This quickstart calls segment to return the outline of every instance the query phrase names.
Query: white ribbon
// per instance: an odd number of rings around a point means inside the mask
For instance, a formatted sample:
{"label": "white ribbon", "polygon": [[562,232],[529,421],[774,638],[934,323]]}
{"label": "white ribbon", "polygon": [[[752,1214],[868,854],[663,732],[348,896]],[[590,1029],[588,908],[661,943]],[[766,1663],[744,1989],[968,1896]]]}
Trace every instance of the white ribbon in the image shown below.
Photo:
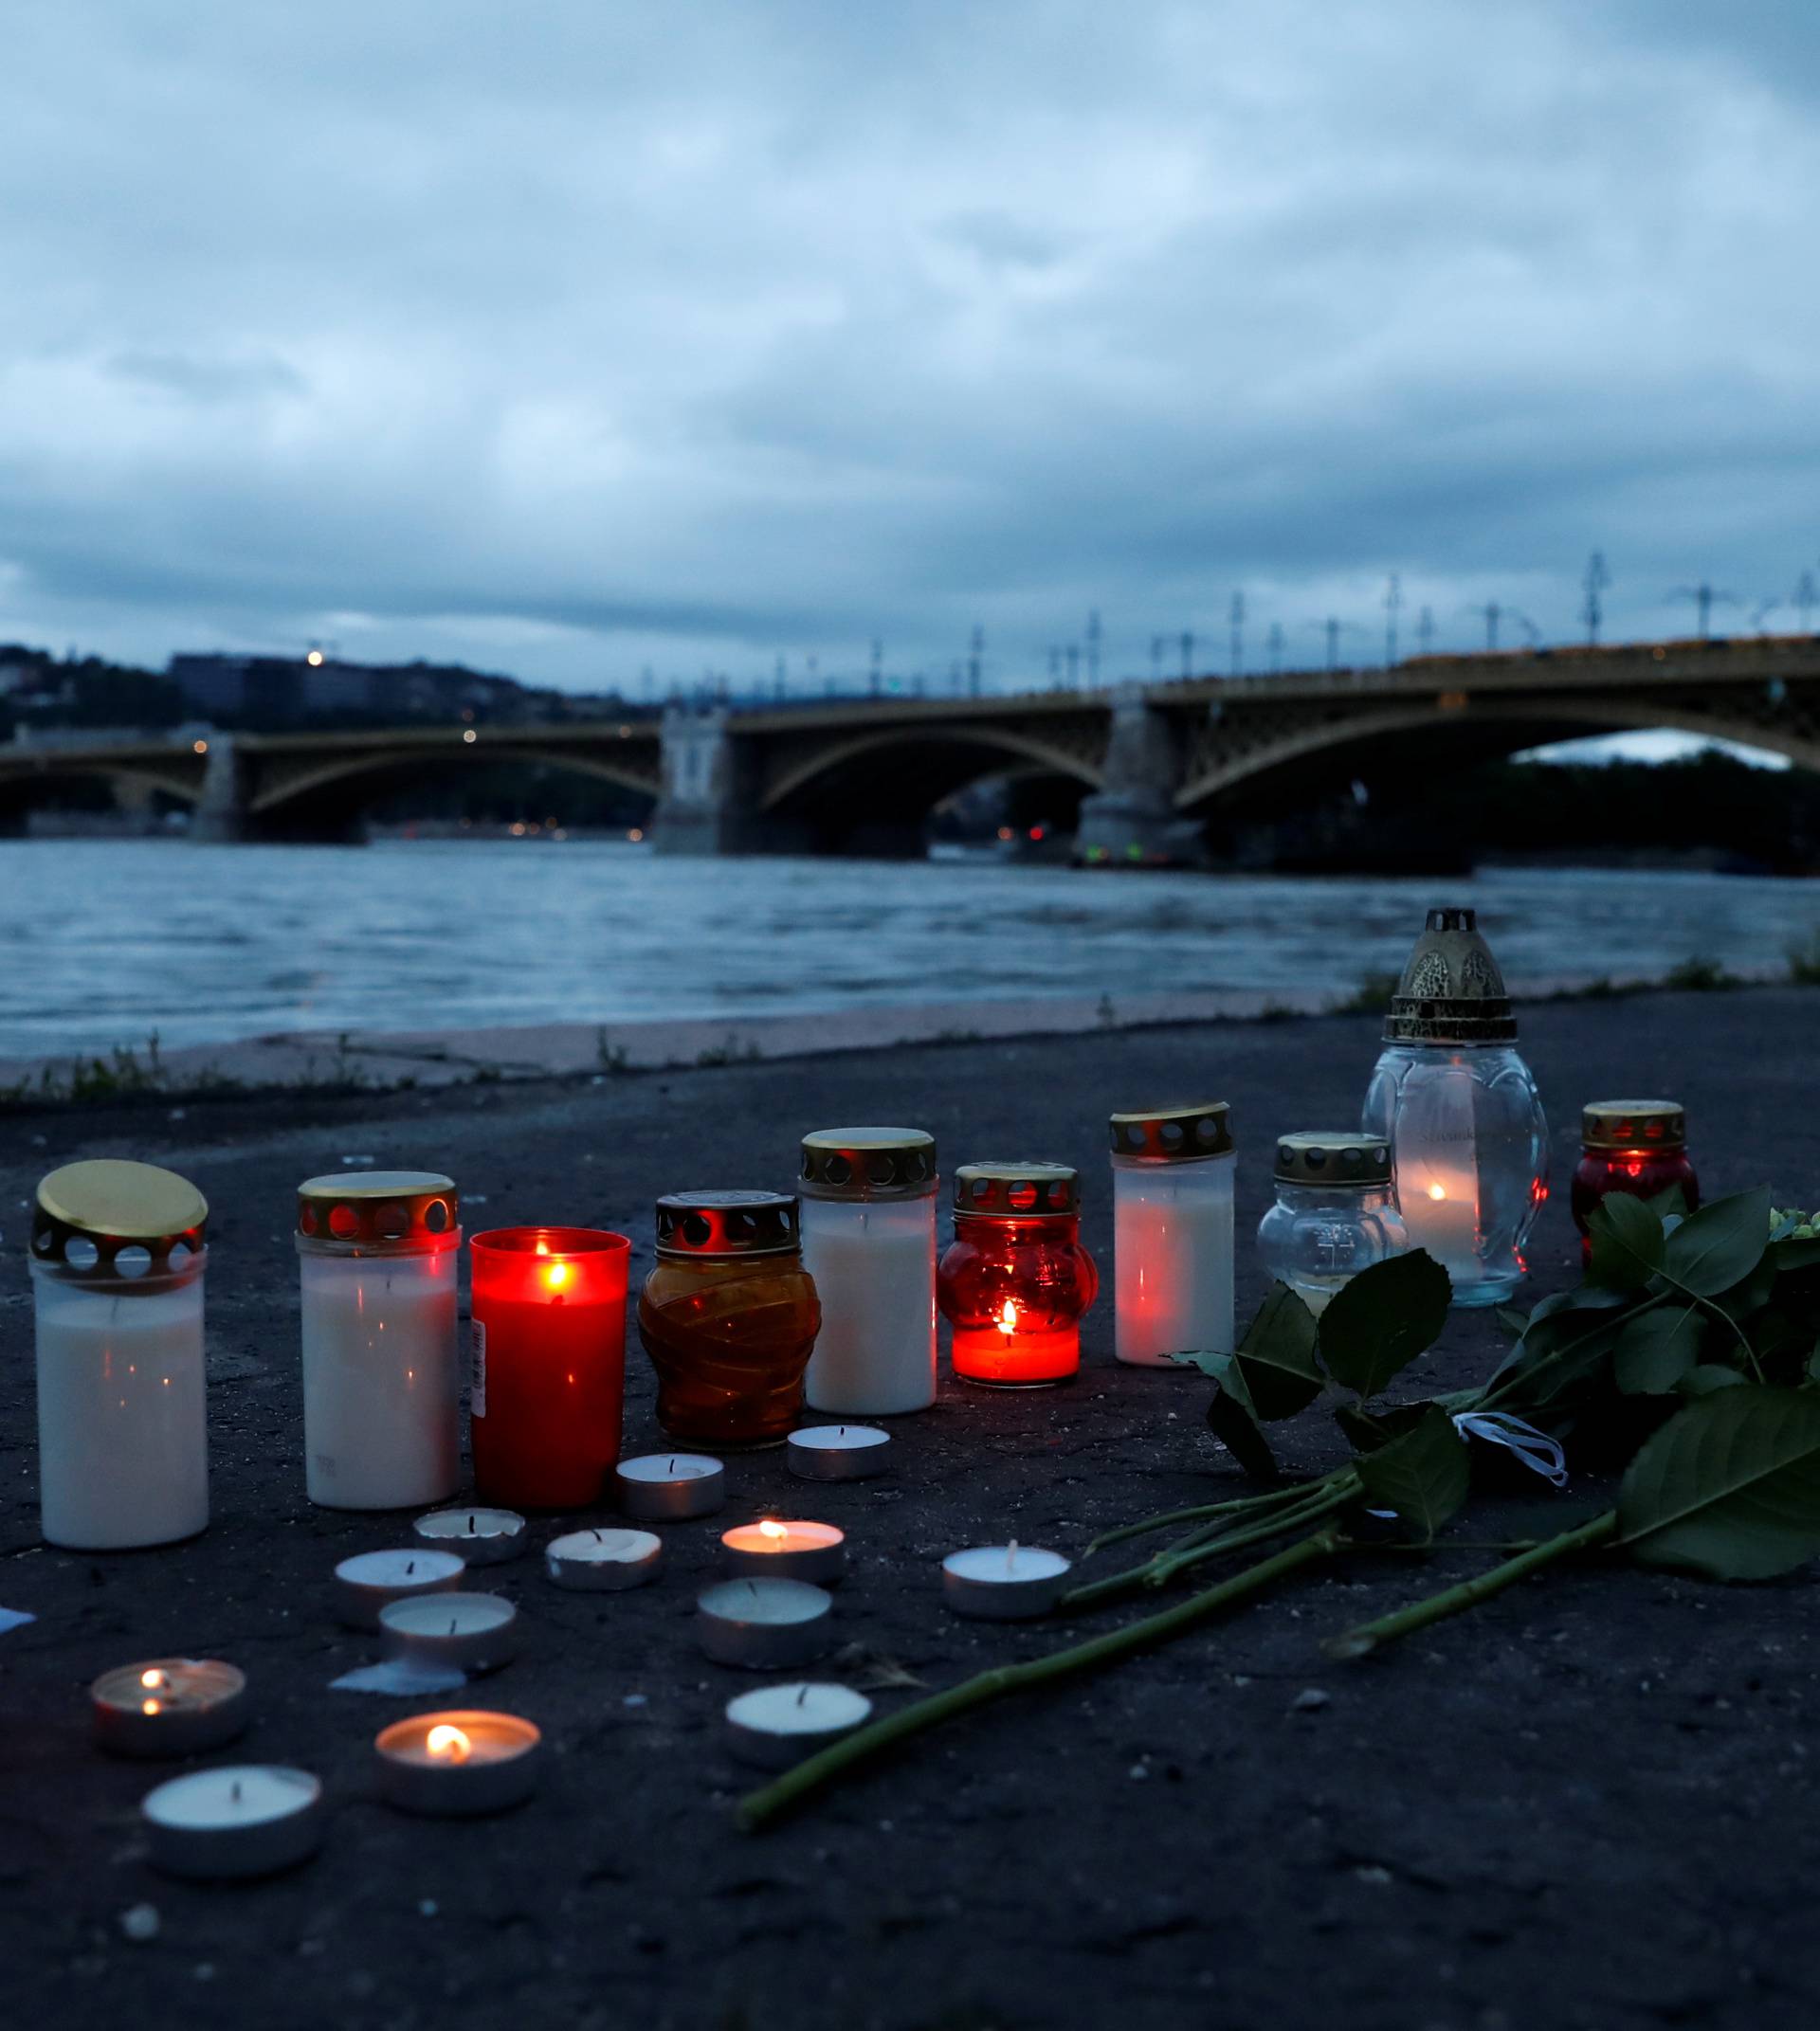
{"label": "white ribbon", "polygon": [[1509,1449],[1526,1467],[1547,1478],[1556,1488],[1564,1487],[1569,1479],[1563,1448],[1556,1441],[1511,1414],[1494,1411],[1468,1411],[1453,1415],[1452,1424],[1465,1439],[1475,1437]]}

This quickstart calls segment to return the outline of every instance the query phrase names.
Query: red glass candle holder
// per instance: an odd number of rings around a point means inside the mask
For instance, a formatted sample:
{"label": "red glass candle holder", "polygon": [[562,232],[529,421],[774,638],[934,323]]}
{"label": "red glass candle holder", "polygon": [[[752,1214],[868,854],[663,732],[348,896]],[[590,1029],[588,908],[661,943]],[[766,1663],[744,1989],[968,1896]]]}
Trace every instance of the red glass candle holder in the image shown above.
{"label": "red glass candle holder", "polygon": [[1684,1110],[1673,1100],[1623,1100],[1593,1103],[1582,1110],[1583,1154],[1572,1179],[1571,1212],[1580,1235],[1583,1262],[1591,1260],[1588,1222],[1593,1209],[1612,1191],[1650,1199],[1678,1185],[1689,1213],[1700,1206],[1699,1179],[1686,1151]]}
{"label": "red glass candle holder", "polygon": [[623,1405],[626,1315],[630,1242],[626,1236],[583,1228],[549,1226],[491,1230],[471,1240],[473,1350],[471,1441],[479,1498],[515,1509],[582,1509],[595,1504],[619,1456]]}
{"label": "red glass candle holder", "polygon": [[937,1278],[937,1305],[951,1325],[953,1371],[961,1379],[994,1387],[1040,1387],[1066,1381],[1080,1371],[1079,1322],[1098,1293],[1098,1271],[1079,1239],[1079,1174],[1067,1166],[966,1165],[955,1174],[955,1239],[941,1258]]}

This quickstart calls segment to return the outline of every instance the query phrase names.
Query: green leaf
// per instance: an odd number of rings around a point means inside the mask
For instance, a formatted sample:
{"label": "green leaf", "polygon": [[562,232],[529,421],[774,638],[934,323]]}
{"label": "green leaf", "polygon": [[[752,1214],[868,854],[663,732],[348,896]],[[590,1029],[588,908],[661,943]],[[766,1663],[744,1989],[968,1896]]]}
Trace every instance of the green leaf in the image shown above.
{"label": "green leaf", "polygon": [[1820,1552],[1820,1394],[1744,1384],[1717,1390],[1691,1403],[1643,1445],[1626,1474],[1618,1498],[1619,1538],[1643,1564],[1685,1569],[1720,1580],[1765,1579],[1788,1571]]}
{"label": "green leaf", "polygon": [[1341,1400],[1335,1405],[1334,1418],[1357,1454],[1374,1453],[1420,1424],[1427,1412],[1435,1405],[1430,1398],[1412,1403],[1380,1406],[1371,1411],[1350,1401]]}
{"label": "green leaf", "polygon": [[1466,1446],[1445,1409],[1431,1405],[1415,1427],[1360,1460],[1356,1469],[1362,1485],[1376,1506],[1392,1509],[1427,1542],[1460,1509],[1469,1492],[1470,1469]]}
{"label": "green leaf", "polygon": [[1675,1310],[1664,1307],[1638,1314],[1622,1326],[1613,1350],[1613,1373],[1617,1387],[1626,1394],[1663,1394],[1670,1392],[1696,1365],[1706,1320],[1697,1308]]}
{"label": "green leaf", "polygon": [[1688,1397],[1698,1397],[1711,1394],[1718,1389],[1745,1385],[1748,1379],[1737,1369],[1714,1364],[1703,1364],[1694,1368],[1682,1377],[1677,1387],[1679,1393]]}
{"label": "green leaf", "polygon": [[1718,1200],[1695,1212],[1668,1237],[1658,1266],[1676,1283],[1699,1296],[1715,1297],[1748,1277],[1768,1248],[1770,1194],[1767,1187]]}
{"label": "green leaf", "polygon": [[1679,1181],[1660,1191],[1647,1197],[1644,1202],[1658,1217],[1665,1226],[1668,1221],[1685,1219],[1689,1210],[1684,1187]]}
{"label": "green leaf", "polygon": [[1214,1362],[1228,1364],[1223,1372],[1215,1373],[1215,1388],[1207,1412],[1207,1424],[1246,1472],[1258,1480],[1275,1481],[1280,1472],[1268,1443],[1252,1412],[1233,1355],[1211,1356]]}
{"label": "green leaf", "polygon": [[1495,1309],[1493,1315],[1496,1321],[1513,1342],[1520,1340],[1528,1329],[1529,1319],[1518,1307],[1502,1306]]}
{"label": "green leaf", "polygon": [[1644,1201],[1622,1192],[1611,1192],[1594,1207],[1587,1222],[1592,1248],[1587,1278],[1591,1283],[1622,1292],[1641,1289],[1662,1266],[1665,1243],[1662,1222]]}
{"label": "green leaf", "polygon": [[1326,1381],[1316,1360],[1317,1323],[1301,1297],[1280,1282],[1275,1285],[1245,1334],[1236,1357],[1251,1407],[1260,1419],[1271,1421],[1295,1415],[1315,1402]]}
{"label": "green leaf", "polygon": [[1820,1261],[1820,1237],[1798,1238],[1791,1237],[1772,1242],[1768,1252],[1770,1263],[1777,1273],[1808,1268]]}
{"label": "green leaf", "polygon": [[1366,1400],[1374,1395],[1412,1360],[1433,1344],[1445,1326],[1452,1293],[1447,1271],[1423,1249],[1377,1262],[1346,1282],[1324,1310],[1317,1325],[1320,1352],[1333,1377]]}

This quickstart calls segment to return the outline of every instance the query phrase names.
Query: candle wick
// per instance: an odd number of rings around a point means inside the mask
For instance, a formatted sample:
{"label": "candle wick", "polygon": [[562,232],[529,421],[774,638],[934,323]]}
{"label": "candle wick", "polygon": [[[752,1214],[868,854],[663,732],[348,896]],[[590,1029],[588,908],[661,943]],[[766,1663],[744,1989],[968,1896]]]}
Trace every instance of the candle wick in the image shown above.
{"label": "candle wick", "polygon": [[456,1633],[458,1618],[451,1618],[448,1633],[452,1636]]}
{"label": "candle wick", "polygon": [[1018,1548],[1016,1539],[1012,1538],[1008,1546],[1007,1560],[1007,1573],[1009,1577],[1015,1571],[1015,1561]]}
{"label": "candle wick", "polygon": [[408,1561],[406,1569],[406,1576],[409,1577],[414,1575],[414,1559]]}
{"label": "candle wick", "polygon": [[242,1787],[240,1780],[236,1780],[231,1783],[230,1795],[233,1802],[237,1804],[241,1801],[242,1793]]}
{"label": "candle wick", "polygon": [[806,1704],[807,1694],[810,1689],[809,1685],[806,1681],[799,1690],[796,1704],[800,1707]]}
{"label": "candle wick", "polygon": [[673,1456],[668,1462],[668,1472],[673,1478],[676,1468],[676,1461]]}
{"label": "candle wick", "polygon": [[471,1512],[468,1518],[468,1530],[470,1533],[474,1533],[477,1528],[476,1517]]}
{"label": "candle wick", "polygon": [[592,1531],[593,1535],[597,1541],[604,1541],[602,1532],[598,1527],[594,1527]]}

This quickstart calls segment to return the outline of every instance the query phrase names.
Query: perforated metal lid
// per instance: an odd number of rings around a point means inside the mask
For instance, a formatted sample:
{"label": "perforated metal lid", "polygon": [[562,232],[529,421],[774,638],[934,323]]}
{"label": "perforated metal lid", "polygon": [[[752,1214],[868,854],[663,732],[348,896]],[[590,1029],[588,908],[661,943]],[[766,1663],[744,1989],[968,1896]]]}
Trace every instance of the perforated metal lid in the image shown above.
{"label": "perforated metal lid", "polygon": [[960,1167],[955,1174],[954,1208],[956,1216],[1005,1219],[1026,1218],[1045,1214],[1079,1213],[1080,1206],[1080,1173],[1072,1167],[1034,1161],[1020,1163],[981,1163]]}
{"label": "perforated metal lid", "polygon": [[93,1245],[95,1269],[106,1275],[122,1248],[145,1249],[155,1270],[167,1268],[175,1248],[195,1254],[203,1249],[208,1211],[207,1200],[193,1183],[168,1170],[129,1160],[89,1159],[65,1166],[44,1177],[37,1190],[30,1244],[33,1257],[79,1271],[87,1265],[71,1260],[67,1252],[72,1242]]}
{"label": "perforated metal lid", "polygon": [[657,1254],[672,1258],[738,1258],[796,1252],[800,1247],[799,1203],[795,1195],[765,1191],[700,1189],[664,1195],[656,1204]]}
{"label": "perforated metal lid", "polygon": [[1192,1105],[1116,1114],[1110,1116],[1110,1146],[1115,1154],[1149,1161],[1174,1162],[1194,1160],[1231,1152],[1233,1145],[1228,1102],[1217,1101]]}
{"label": "perforated metal lid", "polygon": [[1476,925],[1476,912],[1469,908],[1431,908],[1392,999],[1384,1033],[1385,1042],[1471,1044],[1515,1040],[1519,1029],[1502,972]]}
{"label": "perforated metal lid", "polygon": [[1392,1152],[1387,1141],[1352,1132],[1298,1132],[1278,1139],[1275,1176],[1280,1182],[1327,1188],[1388,1186],[1392,1176]]}
{"label": "perforated metal lid", "polygon": [[298,1188],[297,1233],[315,1246],[344,1248],[351,1252],[423,1252],[455,1244],[459,1216],[459,1194],[452,1179],[440,1173],[377,1170],[324,1175],[305,1180]]}
{"label": "perforated metal lid", "polygon": [[1582,1142],[1589,1149],[1679,1149],[1686,1146],[1685,1112],[1678,1101],[1664,1099],[1606,1100],[1585,1106],[1582,1115]]}
{"label": "perforated metal lid", "polygon": [[872,1200],[916,1198],[932,1195],[938,1187],[937,1147],[934,1136],[919,1129],[864,1127],[813,1132],[802,1139],[800,1186],[801,1196],[832,1200]]}

